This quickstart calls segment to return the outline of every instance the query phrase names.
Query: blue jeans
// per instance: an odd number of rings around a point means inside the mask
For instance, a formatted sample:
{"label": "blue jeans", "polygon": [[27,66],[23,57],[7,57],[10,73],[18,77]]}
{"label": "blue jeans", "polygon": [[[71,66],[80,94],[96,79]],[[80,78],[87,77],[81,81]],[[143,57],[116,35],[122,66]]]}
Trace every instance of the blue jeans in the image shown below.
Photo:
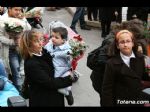
{"label": "blue jeans", "polygon": [[8,74],[7,73],[4,65],[2,59],[0,59],[0,76],[3,76],[8,78]]}
{"label": "blue jeans", "polygon": [[9,50],[9,61],[12,74],[12,81],[14,85],[18,90],[19,91],[21,91],[22,86],[23,82],[22,78],[20,74],[20,69],[21,57],[19,53],[18,55],[18,52],[11,50]]}
{"label": "blue jeans", "polygon": [[76,10],[75,14],[74,14],[72,22],[70,28],[75,29],[75,27],[79,19],[80,24],[80,28],[81,27],[85,25],[85,21],[84,17],[85,11],[84,7],[77,7]]}

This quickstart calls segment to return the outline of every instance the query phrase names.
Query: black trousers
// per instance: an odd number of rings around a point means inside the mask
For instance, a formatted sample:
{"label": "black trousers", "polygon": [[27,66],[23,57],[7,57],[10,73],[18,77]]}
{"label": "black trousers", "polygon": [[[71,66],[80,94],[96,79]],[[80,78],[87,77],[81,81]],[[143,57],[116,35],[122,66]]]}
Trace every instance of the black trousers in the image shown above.
{"label": "black trousers", "polygon": [[98,8],[92,7],[87,7],[88,14],[87,17],[88,15],[88,20],[92,20],[92,16],[94,19],[95,20],[96,20],[98,15]]}
{"label": "black trousers", "polygon": [[111,20],[101,20],[101,25],[102,31],[102,35],[108,35],[110,31]]}

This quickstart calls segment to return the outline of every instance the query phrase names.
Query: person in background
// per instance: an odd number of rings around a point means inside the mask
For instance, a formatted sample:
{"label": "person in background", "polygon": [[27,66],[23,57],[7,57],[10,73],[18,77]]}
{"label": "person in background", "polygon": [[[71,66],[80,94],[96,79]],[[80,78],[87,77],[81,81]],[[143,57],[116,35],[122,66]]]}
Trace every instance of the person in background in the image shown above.
{"label": "person in background", "polygon": [[141,20],[145,23],[147,23],[148,15],[150,8],[148,7],[128,7],[127,14],[127,20],[129,20],[137,18]]}
{"label": "person in background", "polygon": [[[14,39],[10,38],[11,36],[6,33],[5,29],[2,29],[1,27],[0,31],[0,35],[1,49],[1,55],[5,66],[8,74],[9,74],[9,79],[11,75],[12,77],[12,81],[15,86],[18,90],[20,93],[21,89],[23,80],[21,77],[20,72],[20,68],[21,58],[19,53],[16,49],[17,45],[18,47],[19,37],[18,39],[14,41]],[[13,18],[17,20],[21,23],[23,28],[24,28],[23,30],[31,29],[31,27],[27,21],[26,18],[20,18],[21,13],[22,14],[21,10],[22,12],[22,7],[8,7],[8,9],[1,17],[2,19],[6,19]]]}
{"label": "person in background", "polygon": [[[40,29],[39,25],[41,24],[42,21],[42,16],[41,16],[40,12],[36,13],[33,17],[26,17],[27,18],[27,20],[31,26],[34,28]],[[27,7],[26,12],[27,12],[35,8],[35,7]],[[40,23],[40,24],[39,24]]]}
{"label": "person in background", "polygon": [[[142,91],[142,84],[141,82],[146,72],[145,69],[144,56],[140,54],[142,53],[137,52],[137,46],[135,38],[132,32],[129,31],[125,29],[123,30],[121,30],[116,33],[115,40],[113,44],[114,46],[115,55],[110,59],[108,61],[106,65],[104,76],[104,78],[102,88],[102,92],[101,105],[104,106],[144,106],[144,102],[143,104],[139,104],[136,102],[141,101],[150,101],[150,95],[147,94]],[[128,101],[133,101],[131,102],[126,102]],[[145,79],[148,80],[150,79]],[[121,103],[124,102],[126,103]]]}
{"label": "person in background", "polygon": [[127,20],[130,20],[138,17],[137,16],[136,14],[138,10],[137,7],[128,7],[127,12]]}
{"label": "person in background", "polygon": [[91,30],[91,29],[86,23],[84,18],[85,12],[85,8],[83,7],[76,7],[76,11],[73,17],[72,22],[70,27],[75,33],[79,33],[76,31],[76,25],[79,19],[80,24],[80,28],[84,30]]}
{"label": "person in background", "polygon": [[99,21],[101,21],[101,28],[102,30],[101,37],[104,38],[110,33],[110,28],[112,19],[114,14],[118,14],[116,13],[115,12],[115,7],[100,7],[99,16]]}
{"label": "person in background", "polygon": [[99,20],[97,19],[98,15],[98,7],[87,7],[87,12],[88,20],[91,21],[94,19],[94,21],[95,21]]}
{"label": "person in background", "polygon": [[111,20],[119,23],[123,22],[122,21],[122,7],[115,7],[115,14],[113,16],[113,20]]}
{"label": "person in background", "polygon": [[41,106],[44,107],[52,106],[63,107],[65,106],[64,101],[64,95],[58,92],[58,89],[67,87],[72,85],[73,79],[71,76],[71,75],[64,77],[55,77],[54,74],[54,68],[52,60],[52,57],[46,49],[43,49],[43,34],[37,31],[32,29],[33,30],[25,31],[23,34],[20,40],[20,52],[24,60],[24,65],[25,77],[27,82],[29,86],[29,93],[30,91],[29,98],[29,106],[34,107],[36,106],[37,107]]}

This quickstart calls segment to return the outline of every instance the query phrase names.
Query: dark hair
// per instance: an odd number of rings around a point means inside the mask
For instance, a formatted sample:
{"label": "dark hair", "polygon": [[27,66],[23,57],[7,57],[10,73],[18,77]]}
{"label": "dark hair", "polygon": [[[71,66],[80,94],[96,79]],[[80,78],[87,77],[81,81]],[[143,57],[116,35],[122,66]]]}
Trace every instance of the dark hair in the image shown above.
{"label": "dark hair", "polygon": [[67,40],[68,38],[68,32],[66,28],[62,27],[55,27],[57,28],[53,28],[52,31],[52,32],[59,33],[61,35],[62,39],[63,39]]}
{"label": "dark hair", "polygon": [[136,39],[140,39],[144,38],[143,35],[144,29],[144,25],[142,21],[138,19],[133,19],[133,20],[122,22],[121,27],[121,29],[127,29],[132,32],[134,36]]}
{"label": "dark hair", "polygon": [[116,35],[116,33],[120,30],[121,26],[121,24],[120,23],[116,23],[112,25],[111,28],[111,34]]}

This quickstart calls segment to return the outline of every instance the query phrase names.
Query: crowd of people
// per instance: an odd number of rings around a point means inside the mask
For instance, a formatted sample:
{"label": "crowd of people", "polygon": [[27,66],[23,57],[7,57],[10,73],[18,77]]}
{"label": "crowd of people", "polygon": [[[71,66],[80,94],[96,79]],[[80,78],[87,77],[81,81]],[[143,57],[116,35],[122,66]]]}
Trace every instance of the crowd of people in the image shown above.
{"label": "crowd of people", "polygon": [[[45,35],[41,32],[37,30],[39,22],[42,21],[42,15],[39,11],[36,13],[24,13],[25,10],[29,11],[35,8],[31,7],[26,8],[22,7],[8,7],[5,9],[4,7],[0,7],[0,20],[6,20],[4,19],[14,18],[15,20],[20,22],[23,28],[19,33],[15,32],[15,36],[10,34],[4,27],[0,26],[0,75],[5,77],[11,80],[16,89],[19,91],[20,95],[23,95],[23,91],[25,86],[26,86],[28,90],[29,106],[60,106],[64,107],[65,103],[64,98],[66,98],[69,105],[73,105],[74,99],[72,94],[71,87],[75,79],[71,66],[71,60],[70,55],[72,52],[68,43],[68,33],[67,28],[63,27],[57,27],[52,29],[51,38],[45,37],[49,40],[43,40]],[[138,7],[137,9],[132,7],[128,7],[127,21],[122,22],[121,16],[122,11],[122,7],[87,7],[88,21],[100,21],[102,29],[101,37],[105,39],[110,38],[112,39],[110,46],[108,48],[108,52],[109,58],[102,72],[93,70],[91,75],[98,75],[99,77],[92,80],[93,86],[95,90],[99,93],[101,106],[145,106],[145,103],[138,104],[137,101],[150,101],[150,93],[144,91],[145,88],[149,88],[150,85],[145,86],[145,82],[150,82],[150,71],[149,69],[150,63],[148,63],[149,58],[148,49],[150,42],[149,38],[145,38],[149,35],[144,32],[150,30],[144,26],[147,21],[149,10],[150,8],[146,7]],[[76,25],[79,20],[80,22],[80,28],[84,30],[92,30],[85,21],[84,17],[86,12],[84,7],[77,7],[71,23],[70,27],[74,32],[78,34],[76,30]],[[26,79],[22,79],[21,74],[21,63],[23,63],[25,78]],[[117,23],[111,27],[111,23],[114,19]],[[52,7],[48,9],[51,10],[57,9],[57,7]],[[129,102],[131,103],[126,103],[122,104],[123,100],[125,102]],[[96,69],[100,70],[99,65]],[[134,103],[131,102],[129,101],[134,101]]]}

